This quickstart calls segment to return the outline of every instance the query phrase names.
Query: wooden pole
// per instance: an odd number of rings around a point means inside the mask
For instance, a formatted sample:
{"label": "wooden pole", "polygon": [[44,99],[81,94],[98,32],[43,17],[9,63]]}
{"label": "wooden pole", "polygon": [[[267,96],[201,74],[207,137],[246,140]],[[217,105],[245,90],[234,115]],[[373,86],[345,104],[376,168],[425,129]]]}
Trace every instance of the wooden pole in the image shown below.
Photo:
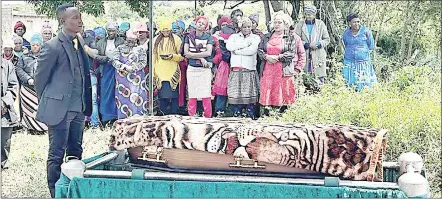
{"label": "wooden pole", "polygon": [[153,63],[153,49],[152,51],[153,46],[152,44],[154,35],[155,33],[153,29],[153,1],[149,1],[149,25],[150,29],[149,40],[149,52],[148,50],[149,56],[149,82],[150,80],[149,89],[150,93],[149,94],[149,111],[151,116],[153,116],[153,97],[154,93],[153,86],[153,72],[154,68]]}

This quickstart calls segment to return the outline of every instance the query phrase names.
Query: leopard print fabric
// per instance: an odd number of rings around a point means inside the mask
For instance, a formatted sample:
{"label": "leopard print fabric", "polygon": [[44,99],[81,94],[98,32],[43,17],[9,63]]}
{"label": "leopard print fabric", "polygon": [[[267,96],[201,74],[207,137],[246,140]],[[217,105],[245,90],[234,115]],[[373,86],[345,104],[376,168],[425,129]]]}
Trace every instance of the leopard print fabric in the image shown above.
{"label": "leopard print fabric", "polygon": [[226,154],[265,162],[310,170],[341,177],[345,179],[356,180],[382,181],[382,158],[386,145],[386,131],[382,129],[361,128],[347,125],[316,125],[294,124],[268,124],[247,119],[229,118],[199,118],[180,116],[140,116],[119,120],[114,123],[114,130],[111,136],[110,145],[118,150],[141,146],[156,146],[170,148],[205,151],[211,153]]}

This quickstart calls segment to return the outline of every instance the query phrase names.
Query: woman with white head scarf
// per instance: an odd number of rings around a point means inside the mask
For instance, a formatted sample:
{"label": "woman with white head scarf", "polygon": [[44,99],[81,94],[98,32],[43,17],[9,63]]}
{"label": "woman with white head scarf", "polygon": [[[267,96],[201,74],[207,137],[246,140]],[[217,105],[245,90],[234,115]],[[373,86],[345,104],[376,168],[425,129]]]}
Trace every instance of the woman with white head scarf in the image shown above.
{"label": "woman with white head scarf", "polygon": [[3,58],[6,60],[10,60],[15,67],[17,63],[20,58],[14,53],[14,41],[12,40],[7,40],[3,42],[2,57]]}
{"label": "woman with white head scarf", "polygon": [[95,59],[100,63],[99,69],[101,76],[101,83],[99,111],[102,117],[102,122],[105,124],[112,124],[117,118],[117,108],[115,98],[115,85],[116,87],[115,79],[116,71],[112,64],[112,60],[114,51],[119,46],[125,43],[124,39],[120,37],[117,37],[117,33],[118,27],[116,23],[110,20],[105,26],[106,32],[106,37],[101,39],[97,42],[96,46],[99,55]]}
{"label": "woman with white head scarf", "polygon": [[302,69],[305,63],[305,53],[300,36],[289,34],[289,28],[292,23],[291,17],[281,11],[276,13],[273,18],[273,24],[274,30],[263,37],[259,46],[259,54],[262,60],[260,70],[262,70],[260,85],[261,92],[259,102],[261,105],[266,106],[266,110],[264,114],[268,116],[270,107],[276,107],[280,108],[280,112],[284,112],[287,106],[295,103],[295,79]]}
{"label": "woman with white head scarf", "polygon": [[329,34],[326,27],[325,23],[321,20],[316,18],[316,7],[312,5],[304,6],[304,12],[305,20],[298,22],[295,27],[295,33],[301,37],[307,57],[306,64],[304,67],[304,71],[315,76],[319,79],[320,83],[324,83],[325,77],[327,76],[326,71],[326,52],[325,47],[329,44],[330,40]]}
{"label": "woman with white head scarf", "polygon": [[231,56],[230,61],[231,71],[229,75],[228,86],[227,92],[229,105],[232,105],[232,109],[235,117],[241,116],[242,109],[247,109],[248,116],[255,120],[254,105],[258,101],[259,87],[259,80],[256,68],[258,47],[261,40],[259,36],[252,33],[252,22],[248,17],[243,17],[238,20],[238,27],[240,28],[240,32],[231,36],[228,40],[226,46],[229,51],[231,51]]}

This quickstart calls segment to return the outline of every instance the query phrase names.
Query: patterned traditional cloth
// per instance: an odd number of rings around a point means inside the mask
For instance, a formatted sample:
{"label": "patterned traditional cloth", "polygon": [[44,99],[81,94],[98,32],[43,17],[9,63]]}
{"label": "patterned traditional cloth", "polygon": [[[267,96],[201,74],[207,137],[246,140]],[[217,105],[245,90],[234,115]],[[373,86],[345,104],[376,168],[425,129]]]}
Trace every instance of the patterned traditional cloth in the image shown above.
{"label": "patterned traditional cloth", "polygon": [[[260,95],[259,104],[267,106],[278,106],[294,104],[295,102],[295,82],[294,77],[283,77],[282,62],[278,62],[273,64],[267,62],[264,67],[262,76],[260,84]],[[267,55],[279,55],[282,50],[282,36],[280,37],[273,35],[267,45]]]}
{"label": "patterned traditional cloth", "polygon": [[22,115],[22,124],[23,124],[25,128],[36,131],[41,132],[47,131],[49,129],[48,128],[45,124],[40,122],[36,120],[36,115],[38,107],[38,100],[37,95],[34,89],[26,86],[22,85],[20,91],[20,106],[21,104],[23,114]]}
{"label": "patterned traditional cloth", "polygon": [[239,69],[241,70],[234,70],[230,72],[228,83],[228,91],[227,89],[228,103],[231,104],[250,104],[258,102],[259,90],[259,78],[256,70]]}
{"label": "patterned traditional cloth", "polygon": [[309,170],[353,180],[383,181],[382,158],[386,148],[386,130],[381,129],[361,128],[353,126],[335,125],[276,124],[278,123],[267,124],[251,120],[233,118],[197,118],[180,116],[150,117],[134,117],[115,121],[109,145],[119,150],[128,148],[153,146],[178,149],[203,151],[213,153],[231,155],[273,164],[277,164]]}
{"label": "patterned traditional cloth", "polygon": [[343,39],[345,47],[344,62],[344,66],[342,72],[343,76],[347,83],[348,87],[355,87],[355,91],[359,91],[366,87],[370,87],[377,82],[377,78],[371,62],[370,55],[370,50],[374,49],[374,41],[373,36],[370,30],[366,26],[361,26],[357,34],[353,35],[350,29],[346,30],[343,35]]}
{"label": "patterned traditional cloth", "polygon": [[119,72],[117,72],[115,76],[116,82],[116,88],[115,93],[116,103],[118,111],[118,118],[125,118],[130,117],[136,115],[143,115],[148,113],[149,106],[149,102],[147,100],[147,94],[145,78],[145,74],[143,70],[142,70],[146,64],[147,57],[146,53],[144,49],[140,47],[129,47],[126,45],[122,45],[117,48],[114,56],[118,56],[118,59],[114,58],[113,64],[115,68],[120,68],[123,64],[134,67],[135,72],[124,75]]}

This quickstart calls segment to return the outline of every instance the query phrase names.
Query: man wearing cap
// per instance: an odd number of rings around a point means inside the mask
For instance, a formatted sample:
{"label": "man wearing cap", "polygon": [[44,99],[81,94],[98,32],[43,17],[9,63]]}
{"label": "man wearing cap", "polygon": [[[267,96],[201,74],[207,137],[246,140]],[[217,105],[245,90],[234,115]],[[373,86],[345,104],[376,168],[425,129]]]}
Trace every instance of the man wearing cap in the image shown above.
{"label": "man wearing cap", "polygon": [[37,120],[48,125],[49,145],[49,153],[47,163],[47,170],[48,186],[52,197],[55,197],[55,184],[60,177],[61,169],[61,165],[65,156],[73,156],[81,160],[83,151],[82,146],[85,116],[91,116],[92,108],[91,85],[88,60],[83,46],[79,44],[78,36],[83,27],[83,23],[79,9],[68,3],[58,6],[55,13],[61,25],[61,29],[58,35],[44,44],[37,62],[38,66],[35,73],[35,80],[34,85],[38,97],[39,103],[37,114]]}
{"label": "man wearing cap", "polygon": [[325,47],[329,44],[330,40],[329,34],[326,27],[325,23],[321,20],[316,18],[316,7],[312,5],[308,5],[304,7],[304,12],[305,20],[298,22],[295,27],[295,33],[301,37],[304,47],[306,51],[306,64],[304,68],[305,72],[315,75],[319,80],[321,84],[325,82],[326,72],[326,54]]}
{"label": "man wearing cap", "polygon": [[26,32],[26,27],[23,22],[19,21],[17,21],[14,27],[14,33],[21,37],[23,40],[23,46],[24,46],[28,49],[32,48],[31,47],[30,43],[23,37]]}

